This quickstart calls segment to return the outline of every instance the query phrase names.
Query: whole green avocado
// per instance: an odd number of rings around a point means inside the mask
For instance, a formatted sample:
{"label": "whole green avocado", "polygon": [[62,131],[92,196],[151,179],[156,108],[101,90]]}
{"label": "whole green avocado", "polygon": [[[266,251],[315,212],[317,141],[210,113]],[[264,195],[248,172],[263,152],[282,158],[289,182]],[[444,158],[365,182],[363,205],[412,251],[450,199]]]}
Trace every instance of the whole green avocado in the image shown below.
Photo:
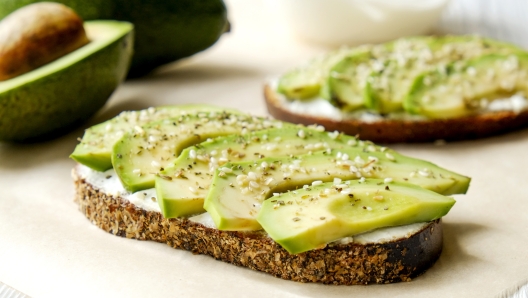
{"label": "whole green avocado", "polygon": [[[190,56],[207,48],[214,44],[224,32],[228,31],[227,10],[223,0],[85,0],[54,0],[70,7],[78,13],[84,20],[107,19],[119,20],[132,22],[135,27],[135,37],[134,54],[130,71],[128,77],[138,77],[146,74],[161,65]],[[35,0],[0,0],[0,18],[3,18],[16,9],[29,4],[43,1]]]}

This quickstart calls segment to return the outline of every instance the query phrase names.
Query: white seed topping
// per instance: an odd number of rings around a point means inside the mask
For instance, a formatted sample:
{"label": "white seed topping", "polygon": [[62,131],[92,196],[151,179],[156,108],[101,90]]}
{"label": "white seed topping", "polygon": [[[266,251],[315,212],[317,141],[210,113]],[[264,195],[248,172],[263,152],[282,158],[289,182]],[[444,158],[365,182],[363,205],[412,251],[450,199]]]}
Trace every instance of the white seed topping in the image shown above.
{"label": "white seed topping", "polygon": [[360,166],[364,164],[366,162],[358,155],[357,155],[354,160],[356,164],[360,165]]}
{"label": "white seed topping", "polygon": [[195,187],[189,186],[189,190],[194,194],[197,194],[197,189],[193,188]]}
{"label": "white seed topping", "polygon": [[254,181],[258,180],[257,179],[257,177],[256,173],[253,172],[249,172],[247,176],[249,180]]}
{"label": "white seed topping", "polygon": [[139,169],[134,169],[133,172],[133,174],[140,174],[141,172],[141,170]]}
{"label": "white seed topping", "polygon": [[151,166],[154,167],[160,167],[160,163],[154,160],[151,162]]}
{"label": "white seed topping", "polygon": [[320,180],[317,180],[312,182],[312,186],[316,186],[321,184],[324,183]]}
{"label": "white seed topping", "polygon": [[365,177],[361,177],[359,180],[360,183],[364,183],[365,181]]}
{"label": "white seed topping", "polygon": [[333,139],[337,139],[338,135],[339,137],[339,132],[337,131],[332,132],[328,133],[328,136]]}
{"label": "white seed topping", "polygon": [[254,181],[250,181],[249,184],[250,187],[254,189],[259,189],[260,187],[260,185],[258,183]]}
{"label": "white seed topping", "polygon": [[277,149],[277,144],[271,143],[269,144],[267,144],[265,148],[268,151],[272,151],[276,149]]}
{"label": "white seed topping", "polygon": [[385,178],[384,181],[385,184],[389,183],[393,181],[393,178]]}
{"label": "white seed topping", "polygon": [[273,182],[275,180],[271,177],[267,178],[264,182],[265,185],[267,186]]}
{"label": "white seed topping", "polygon": [[139,126],[134,126],[134,129],[137,133],[142,134],[144,133],[144,130]]}
{"label": "white seed topping", "polygon": [[392,161],[396,160],[395,159],[393,155],[387,152],[385,155],[387,159],[391,160]]}
{"label": "white seed topping", "polygon": [[304,130],[299,130],[297,134],[297,136],[303,139],[304,139],[306,135],[305,134]]}
{"label": "white seed topping", "polygon": [[336,185],[341,183],[342,181],[343,180],[337,177],[336,176],[333,180],[333,184]]}
{"label": "white seed topping", "polygon": [[347,144],[347,145],[351,146],[355,146],[357,144],[357,140],[353,139],[352,139],[348,141]]}
{"label": "white seed topping", "polygon": [[219,169],[221,170],[220,171],[224,172],[225,173],[232,173],[233,171],[231,168],[223,167]]}
{"label": "white seed topping", "polygon": [[377,201],[383,201],[384,199],[385,198],[381,195],[376,195],[378,196],[374,196],[373,199]]}
{"label": "white seed topping", "polygon": [[431,173],[430,172],[428,169],[424,168],[424,169],[418,171],[418,174],[424,177],[429,177]]}

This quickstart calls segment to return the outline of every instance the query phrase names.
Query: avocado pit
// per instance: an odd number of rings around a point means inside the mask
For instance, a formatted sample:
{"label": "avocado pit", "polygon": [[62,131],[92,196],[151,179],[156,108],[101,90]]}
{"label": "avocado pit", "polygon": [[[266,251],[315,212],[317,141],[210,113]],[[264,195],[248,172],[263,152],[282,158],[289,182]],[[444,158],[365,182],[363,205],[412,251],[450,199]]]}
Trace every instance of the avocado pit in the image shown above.
{"label": "avocado pit", "polygon": [[42,2],[26,6],[12,13],[0,22],[0,81],[4,81],[34,70],[59,58],[89,43],[83,24],[83,20],[71,9],[61,4],[48,2]]}

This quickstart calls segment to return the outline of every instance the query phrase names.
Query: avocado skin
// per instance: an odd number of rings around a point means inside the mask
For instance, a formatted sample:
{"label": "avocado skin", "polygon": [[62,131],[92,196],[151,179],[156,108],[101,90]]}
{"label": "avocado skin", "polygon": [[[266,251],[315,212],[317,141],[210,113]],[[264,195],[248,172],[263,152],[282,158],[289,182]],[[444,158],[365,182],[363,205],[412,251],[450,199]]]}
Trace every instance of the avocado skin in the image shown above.
{"label": "avocado skin", "polygon": [[[71,8],[79,14],[83,20],[106,19],[111,19],[116,4],[112,1],[104,0],[91,0],[87,1],[77,0],[61,0],[59,1],[45,1],[48,2],[56,2],[61,3]],[[2,0],[0,3],[0,19],[2,19],[12,12],[24,6],[34,3],[44,1],[26,0]]]}
{"label": "avocado skin", "polygon": [[[188,0],[92,0],[88,1],[78,0],[60,0],[55,2],[62,3],[74,9],[84,20],[107,19],[126,21],[133,23],[135,27],[135,41],[134,54],[128,77],[137,77],[145,75],[157,67],[192,55],[206,49],[215,43],[228,27],[226,7],[222,0],[204,0],[200,1]],[[11,12],[25,5],[42,1],[28,0],[0,0],[0,18],[4,17]]]}
{"label": "avocado skin", "polygon": [[41,141],[47,138],[55,137],[76,127],[76,125],[85,121],[101,108],[116,88],[123,80],[129,65],[133,41],[133,35],[131,30],[129,33],[110,44],[106,47],[87,56],[73,64],[41,77],[0,93],[0,141],[23,142]]}

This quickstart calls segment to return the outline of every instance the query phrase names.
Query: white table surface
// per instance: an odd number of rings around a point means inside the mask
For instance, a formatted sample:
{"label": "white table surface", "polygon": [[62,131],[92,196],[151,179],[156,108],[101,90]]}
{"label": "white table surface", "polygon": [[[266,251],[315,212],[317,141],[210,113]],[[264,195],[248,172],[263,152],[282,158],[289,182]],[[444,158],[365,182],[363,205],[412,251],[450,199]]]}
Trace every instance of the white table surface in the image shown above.
{"label": "white table surface", "polygon": [[[113,236],[92,225],[79,211],[73,200],[74,193],[70,170],[75,163],[68,158],[84,128],[107,119],[126,109],[138,109],[159,105],[187,103],[208,103],[237,108],[260,115],[266,115],[261,86],[266,78],[278,74],[327,49],[301,43],[292,38],[273,14],[271,2],[232,0],[227,2],[233,29],[212,48],[184,62],[172,65],[157,73],[139,80],[129,81],[120,87],[102,111],[83,127],[58,139],[43,143],[30,145],[0,144],[0,281],[32,297],[152,297],[167,296],[192,297],[493,297],[528,278],[528,156],[528,130],[486,139],[435,146],[431,144],[391,146],[405,154],[429,160],[450,169],[473,177],[468,195],[456,197],[457,203],[444,220],[444,251],[437,263],[425,274],[411,282],[386,285],[358,286],[331,286],[295,283],[217,261],[207,256],[196,255],[158,243],[132,240]],[[437,31],[457,33],[479,33],[528,46],[527,21],[528,1],[470,0],[452,0]]]}

